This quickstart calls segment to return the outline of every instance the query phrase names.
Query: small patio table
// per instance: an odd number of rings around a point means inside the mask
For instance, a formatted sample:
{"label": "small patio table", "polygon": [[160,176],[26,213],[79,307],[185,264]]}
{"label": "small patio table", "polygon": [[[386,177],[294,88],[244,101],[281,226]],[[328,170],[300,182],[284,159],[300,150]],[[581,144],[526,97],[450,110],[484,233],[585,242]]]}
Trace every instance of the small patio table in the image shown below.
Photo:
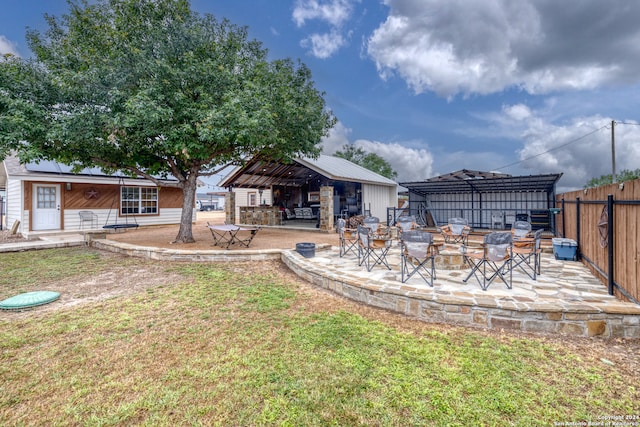
{"label": "small patio table", "polygon": [[252,240],[260,229],[259,227],[241,227],[234,225],[227,224],[219,225],[212,225],[208,224],[207,226],[210,230],[214,241],[214,245],[224,247],[227,249],[232,245],[236,243],[248,248]]}

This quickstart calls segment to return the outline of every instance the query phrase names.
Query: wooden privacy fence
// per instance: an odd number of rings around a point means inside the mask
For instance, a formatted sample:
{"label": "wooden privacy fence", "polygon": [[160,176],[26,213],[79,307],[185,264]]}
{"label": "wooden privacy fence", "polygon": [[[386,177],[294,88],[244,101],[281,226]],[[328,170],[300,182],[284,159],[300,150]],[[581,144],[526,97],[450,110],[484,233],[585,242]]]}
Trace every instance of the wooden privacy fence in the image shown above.
{"label": "wooden privacy fence", "polygon": [[577,256],[609,289],[609,293],[620,299],[640,304],[640,217],[640,179],[600,187],[560,194],[556,196],[557,207],[562,210],[556,218],[556,233],[562,237],[573,239],[578,243]]}

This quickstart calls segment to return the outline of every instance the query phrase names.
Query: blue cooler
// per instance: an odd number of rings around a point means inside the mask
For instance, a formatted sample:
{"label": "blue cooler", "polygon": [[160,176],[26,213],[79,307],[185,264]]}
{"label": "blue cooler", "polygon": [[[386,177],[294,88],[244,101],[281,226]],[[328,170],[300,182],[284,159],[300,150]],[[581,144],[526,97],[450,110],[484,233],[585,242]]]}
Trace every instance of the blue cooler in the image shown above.
{"label": "blue cooler", "polygon": [[555,259],[577,261],[577,242],[574,240],[566,238],[552,238],[553,249],[554,253]]}

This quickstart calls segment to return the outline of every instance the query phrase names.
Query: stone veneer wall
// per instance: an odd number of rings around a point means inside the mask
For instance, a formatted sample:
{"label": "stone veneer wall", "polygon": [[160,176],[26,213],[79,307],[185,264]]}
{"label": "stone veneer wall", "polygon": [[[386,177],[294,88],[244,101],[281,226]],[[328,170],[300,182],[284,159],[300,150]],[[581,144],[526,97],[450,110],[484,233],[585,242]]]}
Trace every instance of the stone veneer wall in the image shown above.
{"label": "stone veneer wall", "polygon": [[405,284],[390,286],[385,283],[370,281],[342,272],[320,271],[311,263],[293,251],[283,251],[282,260],[297,275],[315,285],[324,288],[344,297],[372,306],[394,311],[424,321],[480,327],[494,330],[507,329],[525,332],[557,334],[587,337],[599,336],[609,338],[619,337],[630,338],[640,338],[640,307],[630,312],[628,306],[618,305],[609,306],[599,310],[578,305],[570,308],[563,308],[551,301],[537,303],[534,309],[500,306],[494,298],[484,298],[482,305],[451,295],[442,295],[431,298],[417,289]]}
{"label": "stone veneer wall", "polygon": [[[327,269],[319,270],[316,265],[293,250],[270,249],[266,250],[214,250],[196,251],[143,247],[105,239],[88,240],[87,244],[97,248],[127,255],[167,261],[206,262],[257,261],[280,259],[295,273],[304,280],[342,296],[368,305],[393,311],[424,321],[464,325],[496,330],[505,329],[526,332],[556,334],[586,337],[623,338],[640,338],[640,307],[631,307],[624,303],[609,304],[600,308],[589,307],[577,304],[564,308],[552,301],[541,301],[533,304],[533,308],[523,309],[516,306],[499,305],[499,301],[488,296],[479,302],[453,295],[438,295],[430,297],[416,288],[400,283],[394,285],[364,279],[348,273]],[[330,245],[317,245],[316,250],[328,249]]]}
{"label": "stone veneer wall", "polygon": [[236,194],[232,191],[225,193],[225,224],[236,224]]}
{"label": "stone veneer wall", "polygon": [[319,222],[319,226],[320,230],[327,231],[333,231],[334,227],[334,203],[333,186],[324,186],[320,188],[320,201]]}

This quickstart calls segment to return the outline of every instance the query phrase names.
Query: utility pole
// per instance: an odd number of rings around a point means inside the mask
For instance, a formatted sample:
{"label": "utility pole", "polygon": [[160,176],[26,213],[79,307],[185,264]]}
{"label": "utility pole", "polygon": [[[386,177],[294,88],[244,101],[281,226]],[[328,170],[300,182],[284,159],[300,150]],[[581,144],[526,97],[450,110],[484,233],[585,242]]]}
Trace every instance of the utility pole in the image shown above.
{"label": "utility pole", "polygon": [[614,133],[615,122],[613,119],[611,122],[611,140],[612,162],[612,183],[616,183],[617,181],[616,175],[615,158],[615,131]]}

